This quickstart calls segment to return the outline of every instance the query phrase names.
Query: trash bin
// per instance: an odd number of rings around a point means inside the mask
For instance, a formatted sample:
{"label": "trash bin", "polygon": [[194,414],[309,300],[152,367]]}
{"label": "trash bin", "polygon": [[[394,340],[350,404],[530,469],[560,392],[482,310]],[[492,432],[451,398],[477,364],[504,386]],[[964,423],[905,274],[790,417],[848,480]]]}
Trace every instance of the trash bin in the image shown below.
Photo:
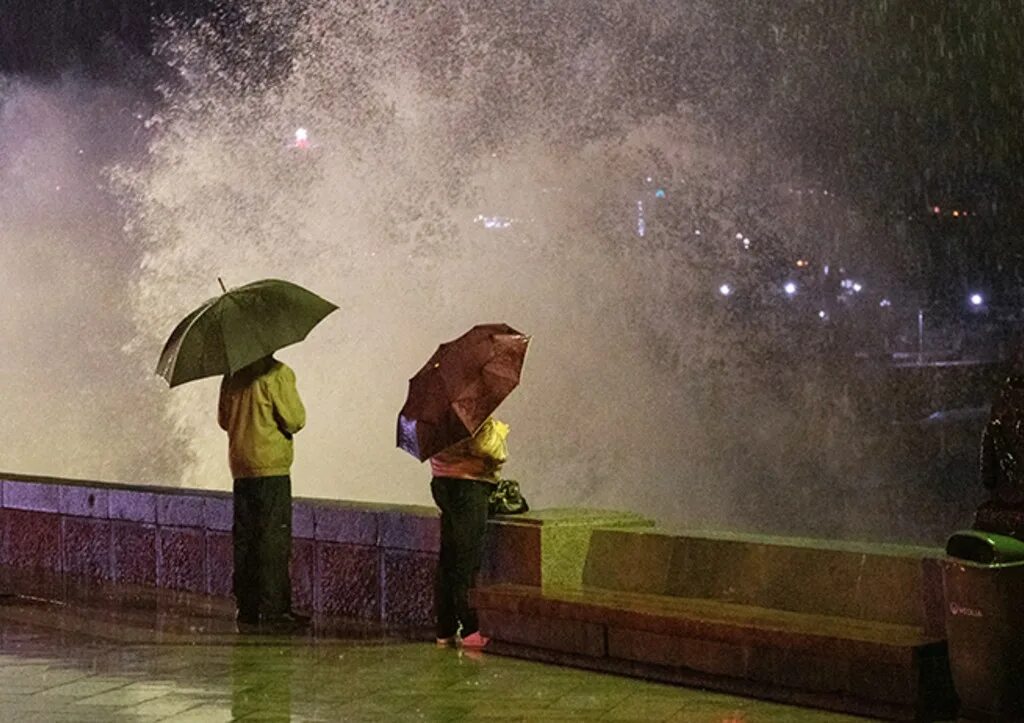
{"label": "trash bin", "polygon": [[1024,719],[1024,542],[1013,537],[973,530],[956,532],[949,538],[942,567],[946,609],[945,614],[950,664],[955,688],[961,702],[961,715],[968,718],[1003,720]]}

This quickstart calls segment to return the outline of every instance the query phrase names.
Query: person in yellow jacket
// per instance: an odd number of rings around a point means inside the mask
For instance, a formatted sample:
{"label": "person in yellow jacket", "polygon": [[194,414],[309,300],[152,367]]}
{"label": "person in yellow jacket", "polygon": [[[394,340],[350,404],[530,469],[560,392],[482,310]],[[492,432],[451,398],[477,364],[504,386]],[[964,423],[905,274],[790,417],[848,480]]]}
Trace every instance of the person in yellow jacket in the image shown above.
{"label": "person in yellow jacket", "polygon": [[433,498],[441,512],[441,539],[435,591],[438,618],[436,631],[438,645],[452,645],[460,635],[463,647],[483,648],[489,640],[480,634],[476,612],[470,607],[468,593],[481,566],[489,499],[499,479],[499,473],[508,456],[507,449],[508,424],[489,417],[473,436],[447,448],[430,458],[432,474],[431,490]]}
{"label": "person in yellow jacket", "polygon": [[292,612],[289,567],[292,538],[292,507],[290,470],[293,460],[293,436],[305,426],[305,409],[297,391],[294,371],[269,355],[222,379],[218,409],[218,423],[227,432],[229,440],[229,463],[233,479],[234,514],[233,519],[234,575],[233,585],[239,623],[252,625],[304,624],[309,620]]}

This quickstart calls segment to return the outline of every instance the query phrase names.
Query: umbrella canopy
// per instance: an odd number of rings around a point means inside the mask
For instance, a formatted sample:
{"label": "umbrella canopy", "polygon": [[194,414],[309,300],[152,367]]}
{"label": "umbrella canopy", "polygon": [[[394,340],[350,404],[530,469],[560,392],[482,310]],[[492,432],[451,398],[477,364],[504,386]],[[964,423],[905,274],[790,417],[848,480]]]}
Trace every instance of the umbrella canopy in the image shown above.
{"label": "umbrella canopy", "polygon": [[325,299],[293,283],[276,279],[265,279],[226,291],[221,296],[210,299],[183,319],[172,332],[161,353],[156,372],[173,387],[196,379],[233,373],[253,362],[282,348],[303,340],[319,322],[338,307]]}
{"label": "umbrella canopy", "polygon": [[477,325],[456,340],[441,345],[423,367],[410,379],[407,398],[398,418],[396,445],[422,461],[461,440],[471,436],[518,384],[530,338],[505,323]]}

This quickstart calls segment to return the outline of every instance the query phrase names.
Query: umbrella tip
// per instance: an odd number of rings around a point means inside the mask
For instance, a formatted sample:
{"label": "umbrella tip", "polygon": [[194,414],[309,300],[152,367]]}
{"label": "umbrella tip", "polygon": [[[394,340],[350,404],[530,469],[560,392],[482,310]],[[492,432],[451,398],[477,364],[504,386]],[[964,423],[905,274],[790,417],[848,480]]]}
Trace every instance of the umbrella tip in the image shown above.
{"label": "umbrella tip", "polygon": [[227,291],[226,287],[221,277],[218,276],[217,279],[221,287],[223,292],[226,293]]}

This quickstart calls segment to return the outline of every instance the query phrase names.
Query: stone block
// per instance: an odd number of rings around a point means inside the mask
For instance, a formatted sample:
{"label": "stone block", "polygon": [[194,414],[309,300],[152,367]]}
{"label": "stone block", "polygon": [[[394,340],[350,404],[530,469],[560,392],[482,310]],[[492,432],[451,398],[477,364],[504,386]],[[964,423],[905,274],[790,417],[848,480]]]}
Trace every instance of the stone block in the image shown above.
{"label": "stone block", "polygon": [[934,553],[933,549],[856,543],[832,543],[825,541],[723,533],[694,536],[677,536],[665,592],[676,597],[705,599],[803,613],[809,613],[909,625],[922,625],[924,621],[921,559]]}
{"label": "stone block", "polygon": [[909,555],[876,554],[867,556],[862,566],[863,573],[856,585],[856,608],[850,616],[860,619],[919,626],[925,626],[925,595],[923,587],[923,554]]}
{"label": "stone block", "polygon": [[158,533],[157,585],[162,588],[182,590],[195,593],[207,593],[207,575],[204,531],[188,528],[160,527]]}
{"label": "stone block", "polygon": [[434,624],[435,617],[434,594],[434,582],[437,566],[437,555],[394,550],[385,550],[383,554],[382,587],[382,618],[384,622],[395,625],[428,627]]}
{"label": "stone block", "polygon": [[205,524],[205,502],[202,496],[195,494],[157,494],[155,498],[156,522],[160,526],[203,528]]}
{"label": "stone block", "polygon": [[541,552],[541,530],[539,526],[492,520],[488,523],[483,564],[481,571],[481,584],[505,583],[538,586],[542,585]]}
{"label": "stone block", "polygon": [[111,530],[113,566],[112,574],[114,582],[153,586],[157,585],[157,530],[155,526],[128,522],[119,522],[111,521]]}
{"label": "stone block", "polygon": [[938,639],[946,638],[945,617],[945,598],[943,589],[941,560],[937,557],[921,558],[922,608],[923,627],[925,635]]}
{"label": "stone block", "polygon": [[[8,566],[0,566],[0,590],[42,600],[63,601],[69,599],[67,579],[58,571],[49,571],[36,568],[16,568]],[[0,625],[0,631],[7,633],[13,638],[20,638],[24,641],[24,631],[15,632],[16,628],[5,625]]]}
{"label": "stone block", "polygon": [[4,508],[41,512],[57,513],[60,509],[59,501],[61,485],[54,483],[33,482],[5,480],[3,492]]}
{"label": "stone block", "polygon": [[380,620],[380,570],[379,551],[373,547],[331,543],[316,541],[316,563],[315,610],[321,613],[365,620]]}
{"label": "stone block", "polygon": [[215,495],[210,494],[203,497],[204,513],[204,525],[207,530],[232,532],[233,528],[233,496],[229,493]]}
{"label": "stone block", "polygon": [[314,537],[319,541],[334,543],[374,546],[378,544],[379,527],[378,514],[376,510],[340,506],[336,504],[321,504],[313,507],[315,530]]}
{"label": "stone block", "polygon": [[646,528],[639,528],[634,530],[596,530],[592,535],[583,573],[583,584],[607,589],[650,594],[665,594],[668,587],[668,576],[676,540],[670,534]]}
{"label": "stone block", "polygon": [[208,578],[207,589],[211,595],[222,597],[231,597],[233,593],[233,575],[234,571],[233,556],[233,539],[232,534],[214,530],[207,530],[205,534],[206,538],[206,566]]}
{"label": "stone block", "polygon": [[593,530],[585,527],[558,527],[541,529],[541,542],[542,552],[541,563],[542,585],[570,588],[579,588],[583,583],[583,572]]}
{"label": "stone block", "polygon": [[747,677],[751,680],[762,682],[770,685],[806,691],[829,692],[847,692],[849,676],[851,666],[859,666],[861,661],[851,661],[841,656],[827,657],[810,655],[783,648],[769,648],[753,647],[748,649],[747,662]]}
{"label": "stone block", "polygon": [[315,597],[316,565],[316,543],[312,540],[301,538],[297,538],[292,540],[292,548],[290,564],[290,574],[292,590],[292,605],[297,611],[310,612],[314,610]]}
{"label": "stone block", "polygon": [[850,666],[847,690],[853,695],[870,700],[880,700],[892,703],[910,704],[916,700],[917,689],[914,671],[908,668],[869,661],[861,661]]}
{"label": "stone block", "polygon": [[62,560],[60,540],[60,516],[55,513],[38,512],[18,509],[6,509],[4,515],[3,564],[21,568],[32,568],[60,572],[62,568]]}
{"label": "stone block", "polygon": [[605,629],[603,625],[568,619],[554,619],[520,615],[481,607],[478,611],[482,633],[498,641],[585,656],[602,658],[606,656]]}
{"label": "stone block", "polygon": [[[581,508],[559,508],[539,512],[530,516],[541,525],[542,557],[542,586],[577,588],[583,585],[583,574],[594,531],[604,527],[641,529],[651,527],[651,521],[632,513]],[[524,524],[528,519],[521,519]]]}
{"label": "stone block", "polygon": [[299,500],[294,500],[292,506],[292,534],[293,538],[302,538],[311,540],[315,538],[315,514],[314,516],[315,505],[307,501]]}
{"label": "stone block", "polygon": [[381,512],[379,516],[379,546],[386,548],[435,553],[440,549],[440,519],[437,511],[432,508],[401,507],[389,509]]}
{"label": "stone block", "polygon": [[667,594],[680,597],[718,600],[740,604],[757,605],[766,582],[764,545],[741,540],[719,539],[694,536],[679,536],[677,540],[670,567],[667,583]]}
{"label": "stone block", "polygon": [[614,627],[610,626],[608,630],[608,653],[609,657],[637,662],[685,669],[702,673],[740,678],[746,676],[747,650],[742,646],[709,640],[691,639],[682,637]]}
{"label": "stone block", "polygon": [[750,603],[774,609],[856,618],[861,606],[861,599],[858,593],[861,585],[869,585],[876,568],[870,556],[798,546],[765,544],[759,550],[764,572],[763,584],[759,593]]}
{"label": "stone block", "polygon": [[63,573],[97,580],[106,580],[112,578],[112,560],[111,531],[109,521],[68,516],[62,519],[63,531],[62,538],[63,560]]}
{"label": "stone block", "polygon": [[156,494],[152,493],[126,489],[122,490],[111,489],[108,496],[109,504],[109,513],[110,519],[136,522],[155,523],[157,518],[156,513]]}
{"label": "stone block", "polygon": [[71,485],[60,485],[59,490],[59,510],[61,514],[82,517],[100,518],[104,519],[108,517],[109,513],[108,497],[110,492],[106,489]]}

